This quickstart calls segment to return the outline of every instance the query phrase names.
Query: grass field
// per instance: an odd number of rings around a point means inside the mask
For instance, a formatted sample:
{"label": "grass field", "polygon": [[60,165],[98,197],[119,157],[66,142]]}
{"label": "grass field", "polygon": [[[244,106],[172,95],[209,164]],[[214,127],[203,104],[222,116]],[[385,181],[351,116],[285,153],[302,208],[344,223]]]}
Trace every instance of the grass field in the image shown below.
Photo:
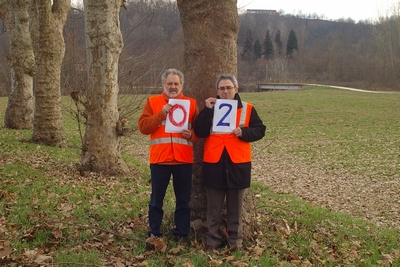
{"label": "grass field", "polygon": [[[242,99],[253,103],[267,127],[267,138],[253,144],[254,166],[264,164],[255,171],[259,179],[252,184],[252,190],[257,200],[257,218],[259,228],[255,240],[247,240],[243,251],[231,252],[222,250],[209,253],[202,250],[200,242],[192,237],[191,247],[183,247],[169,239],[165,238],[166,250],[149,253],[144,248],[147,230],[147,205],[150,193],[148,167],[146,163],[148,137],[136,132],[124,140],[123,156],[133,171],[130,176],[106,178],[93,173],[83,177],[75,170],[74,165],[80,158],[80,143],[76,124],[65,112],[64,121],[67,146],[60,148],[40,146],[30,142],[32,130],[11,130],[0,127],[0,266],[222,266],[400,266],[399,228],[376,224],[348,214],[325,208],[290,194],[281,194],[260,179],[264,176],[271,176],[268,163],[286,158],[311,168],[317,168],[327,174],[343,172],[362,178],[368,177],[380,181],[400,182],[400,94],[380,94],[364,93],[310,86],[305,89],[291,92],[245,93],[241,94]],[[165,206],[164,230],[172,228],[173,196],[170,187]],[[0,117],[4,118],[7,98],[0,98]],[[400,195],[391,195],[390,200],[400,206]],[[289,181],[293,173],[281,173]],[[131,118],[131,128],[136,127],[136,120]],[[284,165],[283,161],[273,163]]]}
{"label": "grass field", "polygon": [[268,148],[278,150],[282,153],[294,153],[310,164],[321,164],[320,159],[329,158],[329,162],[324,163],[326,168],[331,169],[338,167],[344,167],[355,173],[366,173],[386,177],[390,177],[399,173],[400,123],[400,94],[379,94],[363,93],[334,89],[326,90],[312,87],[307,90],[290,92],[275,92],[261,97],[257,94],[246,96],[247,100],[254,102],[262,118],[268,126],[268,137],[264,141],[278,140],[284,143],[290,143],[291,147],[284,147],[272,145]]}

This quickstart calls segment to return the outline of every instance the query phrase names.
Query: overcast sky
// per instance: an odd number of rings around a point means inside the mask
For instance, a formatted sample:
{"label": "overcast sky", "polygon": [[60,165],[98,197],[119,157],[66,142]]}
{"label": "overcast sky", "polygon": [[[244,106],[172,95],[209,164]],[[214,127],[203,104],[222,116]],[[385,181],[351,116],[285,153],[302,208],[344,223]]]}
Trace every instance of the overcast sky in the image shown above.
{"label": "overcast sky", "polygon": [[[388,14],[394,14],[391,11],[395,5],[400,5],[400,0],[303,0],[305,1],[297,0],[238,0],[237,8],[250,9],[267,9],[280,11],[283,10],[285,14],[291,14],[295,15],[302,14],[306,15],[311,14],[316,14],[321,17],[331,20],[351,18],[356,21],[363,20],[371,20],[375,21],[380,16],[385,16]],[[84,1],[82,0],[72,0],[73,3]],[[213,2],[217,0],[209,0]]]}
{"label": "overcast sky", "polygon": [[303,1],[297,0],[238,0],[238,8],[251,9],[270,9],[279,11],[283,9],[285,14],[302,14],[306,15],[311,14],[316,14],[321,17],[324,16],[324,18],[333,20],[343,18],[351,18],[356,21],[363,20],[370,20],[368,19],[376,20],[380,16],[384,16],[392,9],[394,5],[400,3],[400,0],[305,0]]}

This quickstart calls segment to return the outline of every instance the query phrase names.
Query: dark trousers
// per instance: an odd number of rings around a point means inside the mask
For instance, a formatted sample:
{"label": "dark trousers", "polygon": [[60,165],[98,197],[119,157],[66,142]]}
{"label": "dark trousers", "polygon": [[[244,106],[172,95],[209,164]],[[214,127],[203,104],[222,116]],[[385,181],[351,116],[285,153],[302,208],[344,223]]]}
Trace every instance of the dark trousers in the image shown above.
{"label": "dark trousers", "polygon": [[223,206],[226,199],[227,213],[227,228],[229,236],[227,240],[230,247],[241,247],[243,239],[243,230],[242,215],[244,194],[246,189],[219,189],[206,187],[207,201],[207,216],[206,216],[208,231],[206,234],[207,245],[215,248],[223,244],[224,238],[220,230]]}
{"label": "dark trousers", "polygon": [[150,200],[148,213],[150,230],[149,230],[148,235],[154,234],[152,235],[159,237],[163,235],[160,230],[161,225],[164,213],[163,208],[163,203],[166,192],[171,176],[173,177],[173,185],[176,202],[174,216],[175,227],[172,231],[173,234],[178,236],[185,237],[188,235],[190,228],[190,209],[189,205],[192,185],[192,164],[167,165],[155,164],[150,164],[151,174],[151,179],[152,191]]}

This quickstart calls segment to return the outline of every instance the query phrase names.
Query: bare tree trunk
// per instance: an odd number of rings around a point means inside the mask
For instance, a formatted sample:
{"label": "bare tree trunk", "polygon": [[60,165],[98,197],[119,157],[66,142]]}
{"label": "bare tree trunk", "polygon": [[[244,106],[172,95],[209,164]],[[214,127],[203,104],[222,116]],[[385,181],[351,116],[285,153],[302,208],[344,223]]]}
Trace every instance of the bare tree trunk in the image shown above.
{"label": "bare tree trunk", "polygon": [[5,127],[13,129],[28,129],[32,128],[33,118],[33,86],[34,64],[34,58],[31,39],[29,29],[29,17],[28,8],[31,0],[18,0],[14,1],[0,1],[0,18],[6,23],[10,38],[10,54],[8,57],[10,61],[11,77],[11,89],[9,94],[8,103],[4,119]]}
{"label": "bare tree trunk", "polygon": [[[238,23],[237,0],[212,1],[204,0],[179,0],[177,1],[184,33],[184,73],[186,78],[185,83],[185,92],[189,92],[188,95],[195,98],[201,109],[203,108],[205,99],[216,95],[215,88],[215,83],[218,76],[223,73],[228,73],[237,76],[237,38],[239,27]],[[197,142],[195,149],[195,162],[193,170],[193,187],[191,205],[193,213],[192,220],[199,219],[204,221],[206,212],[206,199],[201,180],[202,172],[203,142]],[[251,201],[245,201],[244,212],[244,236],[248,238],[253,232],[253,222],[248,222],[253,216],[249,216],[247,211],[251,211],[248,205],[254,203]]]}
{"label": "bare tree trunk", "polygon": [[35,19],[35,24],[32,28],[32,35],[34,46],[36,69],[36,75],[34,81],[35,111],[32,142],[53,146],[64,145],[63,123],[62,122],[60,85],[61,75],[61,66],[65,51],[65,45],[63,35],[63,28],[65,24],[68,12],[70,8],[71,0],[34,0],[35,4],[33,11],[36,14]]}
{"label": "bare tree trunk", "polygon": [[120,142],[122,122],[120,121],[117,102],[118,93],[119,89],[118,84],[118,61],[123,45],[122,36],[120,31],[119,16],[120,8],[123,4],[122,0],[84,0],[86,37],[87,56],[89,71],[89,86],[87,92],[87,104],[86,108],[87,114],[87,122],[82,154],[81,162],[83,170],[98,172],[110,175],[129,172],[129,168],[122,158],[120,151],[121,146]]}

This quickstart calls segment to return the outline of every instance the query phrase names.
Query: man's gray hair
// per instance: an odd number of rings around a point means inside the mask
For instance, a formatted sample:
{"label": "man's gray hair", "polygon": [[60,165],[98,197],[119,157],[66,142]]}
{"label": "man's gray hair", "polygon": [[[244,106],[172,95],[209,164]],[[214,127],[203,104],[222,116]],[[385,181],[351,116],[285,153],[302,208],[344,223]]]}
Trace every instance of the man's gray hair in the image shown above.
{"label": "man's gray hair", "polygon": [[182,72],[176,69],[173,68],[165,70],[161,77],[162,80],[162,84],[164,84],[167,76],[170,74],[174,74],[179,76],[181,84],[183,85],[184,83],[184,76]]}
{"label": "man's gray hair", "polygon": [[218,88],[218,85],[221,80],[224,80],[229,79],[233,83],[236,88],[238,88],[238,84],[237,80],[234,75],[228,74],[221,74],[217,79],[216,84],[216,88]]}

